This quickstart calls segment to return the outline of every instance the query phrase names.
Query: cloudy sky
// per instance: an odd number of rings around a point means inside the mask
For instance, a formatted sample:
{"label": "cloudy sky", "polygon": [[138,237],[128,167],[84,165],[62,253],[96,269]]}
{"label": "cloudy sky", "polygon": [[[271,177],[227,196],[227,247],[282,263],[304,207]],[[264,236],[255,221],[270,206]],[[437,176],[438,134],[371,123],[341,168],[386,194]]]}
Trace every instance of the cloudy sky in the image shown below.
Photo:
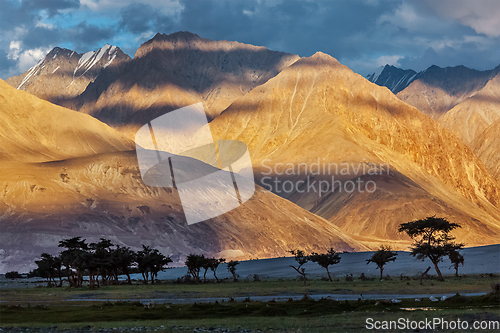
{"label": "cloudy sky", "polygon": [[433,64],[443,67],[461,65],[482,70],[494,68],[500,64],[500,1],[492,0],[473,1],[457,0],[428,1],[362,0],[357,1],[285,0],[217,0],[213,1],[187,0],[0,0],[0,78],[4,79],[21,73],[33,65],[54,47],[59,46],[82,52],[96,49],[107,43],[118,46],[132,57],[139,46],[158,32],[169,34],[178,31],[189,31],[206,38],[218,40],[223,39],[265,46],[271,49],[308,56],[320,51],[330,54],[359,73],[365,75],[382,65],[389,64],[404,68],[422,70]]}

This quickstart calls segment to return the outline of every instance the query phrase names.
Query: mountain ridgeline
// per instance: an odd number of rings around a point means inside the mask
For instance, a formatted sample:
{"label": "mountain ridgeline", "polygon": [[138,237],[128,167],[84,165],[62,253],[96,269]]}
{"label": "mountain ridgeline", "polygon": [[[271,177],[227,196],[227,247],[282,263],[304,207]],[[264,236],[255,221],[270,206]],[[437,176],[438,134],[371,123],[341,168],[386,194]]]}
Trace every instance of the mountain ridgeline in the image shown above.
{"label": "mountain ridgeline", "polygon": [[170,35],[158,34],[141,46],[132,60],[122,64],[119,68],[104,72],[79,96],[64,105],[70,108],[89,114],[115,127],[123,127],[130,126],[135,129],[159,115],[172,110],[199,102],[203,102],[205,110],[211,119],[217,116],[235,100],[257,86],[262,84],[298,59],[296,55],[273,51],[261,47],[226,41],[213,41],[201,38],[197,35],[186,32],[182,32]]}
{"label": "mountain ridgeline", "polygon": [[96,79],[102,71],[109,67],[113,67],[121,63],[130,60],[130,57],[122,52],[120,48],[106,44],[100,49],[82,54],[63,48],[56,47],[49,52],[44,59],[40,60],[37,64],[21,75],[9,78],[6,82],[18,89],[26,91],[38,97],[49,101],[56,104],[61,104],[65,100],[73,98],[79,95],[87,88],[88,84]]}
{"label": "mountain ridgeline", "polygon": [[388,88],[395,94],[396,94],[403,90],[415,80],[418,79],[422,72],[418,73],[411,69],[405,70],[390,65],[386,65],[379,68],[373,73],[366,76],[369,81],[374,83],[380,86],[384,86]]}

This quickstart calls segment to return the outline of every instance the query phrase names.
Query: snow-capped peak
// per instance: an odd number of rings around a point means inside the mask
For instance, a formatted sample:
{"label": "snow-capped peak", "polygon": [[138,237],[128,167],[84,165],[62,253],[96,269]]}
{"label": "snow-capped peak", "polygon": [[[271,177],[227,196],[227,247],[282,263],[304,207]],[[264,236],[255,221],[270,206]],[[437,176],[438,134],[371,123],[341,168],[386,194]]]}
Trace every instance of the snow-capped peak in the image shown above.
{"label": "snow-capped peak", "polygon": [[94,66],[107,54],[107,62],[103,67],[109,66],[116,57],[117,50],[117,46],[112,46],[106,43],[103,47],[95,51],[91,51],[86,53],[80,58],[77,66],[74,71],[74,76],[80,69],[84,69],[84,72],[78,76],[83,75]]}

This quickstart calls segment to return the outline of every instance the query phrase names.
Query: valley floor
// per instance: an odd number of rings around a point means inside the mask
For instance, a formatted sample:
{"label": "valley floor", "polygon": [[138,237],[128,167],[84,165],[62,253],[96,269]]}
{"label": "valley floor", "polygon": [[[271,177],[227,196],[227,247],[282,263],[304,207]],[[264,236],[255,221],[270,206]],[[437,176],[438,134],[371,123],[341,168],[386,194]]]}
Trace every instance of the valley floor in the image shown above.
{"label": "valley floor", "polygon": [[[445,282],[438,282],[430,271],[431,276],[420,281],[418,276],[430,263],[417,261],[407,253],[401,251],[396,262],[388,264],[385,271],[390,277],[380,281],[377,270],[365,261],[370,253],[343,253],[341,264],[333,268],[333,281],[327,281],[325,270],[314,264],[306,264],[307,283],[300,281],[296,273],[289,265],[295,263],[291,257],[242,262],[236,269],[241,279],[234,283],[222,264],[217,273],[222,282],[216,283],[211,272],[207,272],[207,281],[199,284],[181,283],[179,278],[185,275],[185,268],[174,268],[164,271],[155,285],[144,285],[139,275],[134,275],[133,285],[122,284],[90,289],[87,285],[81,288],[57,287],[48,288],[41,279],[2,280],[0,292],[0,332],[40,332],[44,333],[67,332],[249,332],[357,332],[365,330],[369,318],[380,321],[396,321],[402,318],[412,321],[430,320],[437,318],[450,321],[465,320],[471,325],[475,320],[498,323],[500,319],[500,295],[492,293],[492,287],[500,283],[499,264],[500,245],[465,249],[465,265],[459,269],[460,276],[454,276],[447,263],[443,263],[442,271],[447,273]],[[417,332],[412,329],[407,330],[395,329],[386,332]],[[468,330],[472,332],[486,332],[495,330]],[[368,279],[359,279],[362,272]],[[430,332],[434,330],[421,329],[419,332]],[[352,280],[345,278],[352,275]]]}

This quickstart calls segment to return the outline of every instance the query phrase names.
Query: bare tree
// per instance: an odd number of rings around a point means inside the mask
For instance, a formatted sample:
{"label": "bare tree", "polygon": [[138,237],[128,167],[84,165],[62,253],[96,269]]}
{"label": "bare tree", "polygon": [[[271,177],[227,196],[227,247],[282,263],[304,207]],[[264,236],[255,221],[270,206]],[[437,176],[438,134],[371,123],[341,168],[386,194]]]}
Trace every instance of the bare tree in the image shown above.
{"label": "bare tree", "polygon": [[305,255],[305,253],[301,250],[289,250],[291,251],[287,251],[293,255],[295,260],[298,264],[298,266],[296,267],[292,265],[288,265],[292,268],[300,275],[301,275],[304,281],[304,285],[306,285],[306,275],[305,270],[302,266],[309,261],[309,257]]}

